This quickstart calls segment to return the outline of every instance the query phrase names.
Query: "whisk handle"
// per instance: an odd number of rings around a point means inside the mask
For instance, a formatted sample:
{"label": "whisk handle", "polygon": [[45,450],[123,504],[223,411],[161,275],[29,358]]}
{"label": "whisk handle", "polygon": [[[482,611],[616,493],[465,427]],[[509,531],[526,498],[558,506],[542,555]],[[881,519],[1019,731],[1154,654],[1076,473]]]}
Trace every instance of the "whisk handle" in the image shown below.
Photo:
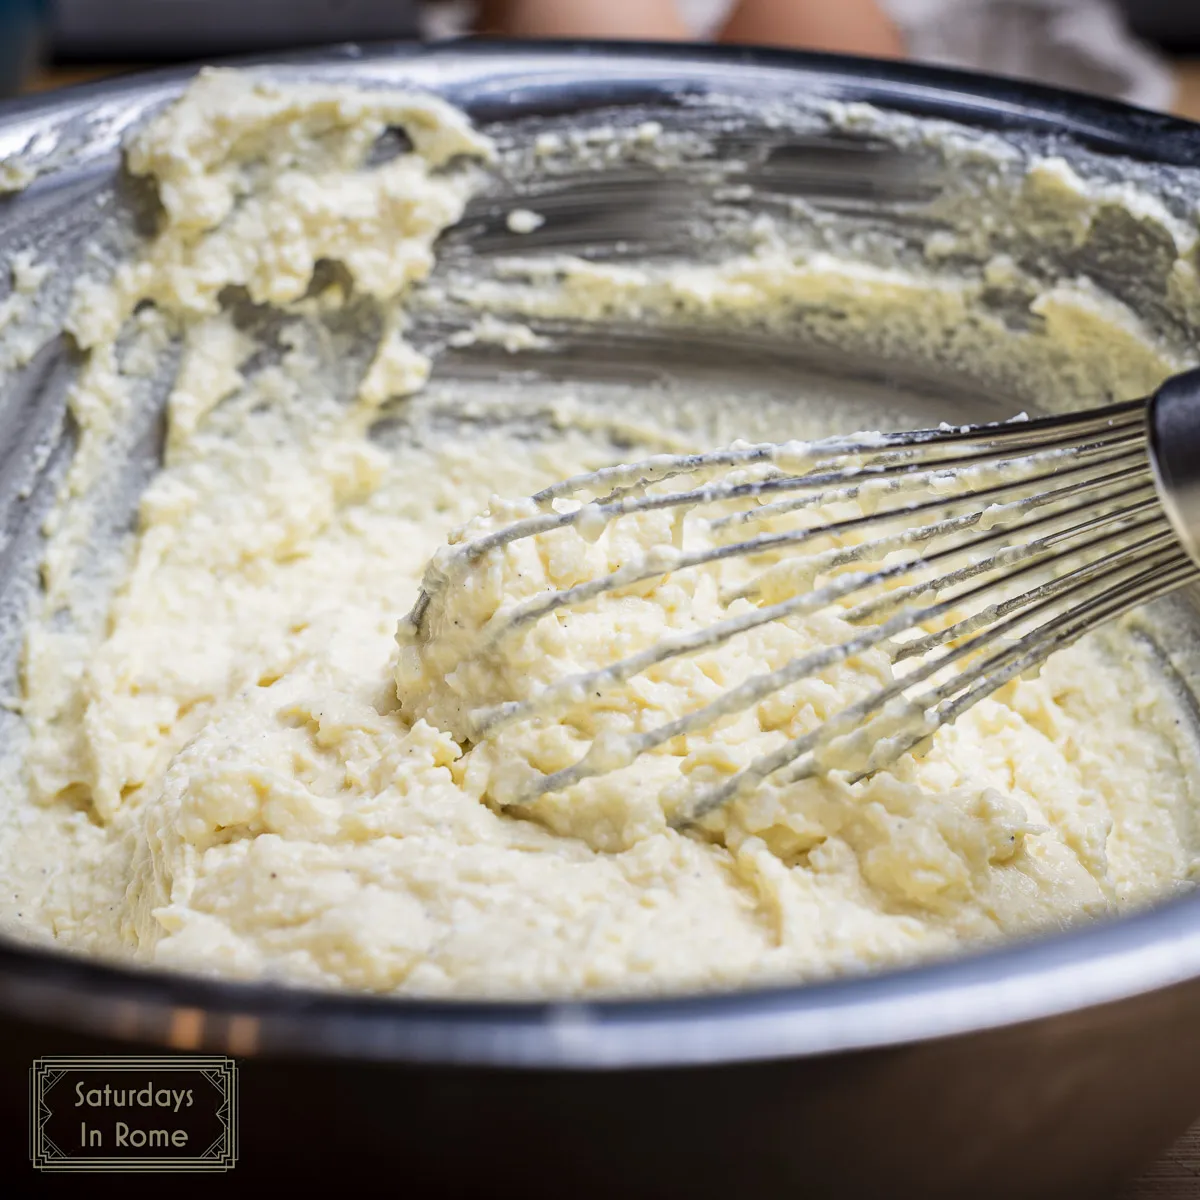
{"label": "whisk handle", "polygon": [[1193,560],[1200,565],[1200,368],[1174,376],[1164,384],[1148,403],[1147,426],[1150,455],[1161,501],[1176,535]]}

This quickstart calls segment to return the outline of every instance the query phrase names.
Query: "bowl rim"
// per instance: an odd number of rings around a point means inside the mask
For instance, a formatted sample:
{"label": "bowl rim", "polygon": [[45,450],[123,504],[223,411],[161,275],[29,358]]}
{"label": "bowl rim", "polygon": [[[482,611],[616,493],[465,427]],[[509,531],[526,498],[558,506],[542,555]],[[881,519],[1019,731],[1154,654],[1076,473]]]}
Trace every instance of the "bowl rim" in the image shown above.
{"label": "bowl rim", "polygon": [[[85,957],[53,946],[27,945],[0,932],[0,1010],[18,1018],[121,1040],[152,1042],[178,1050],[530,1069],[642,1069],[795,1058],[906,1044],[995,1029],[1116,1003],[1200,977],[1200,895],[1178,897],[1148,911],[926,963],[822,982],[756,987],[729,993],[530,1001],[409,998],[336,992],[269,982],[243,982]],[[768,95],[794,92],[798,84],[824,99],[854,101],[985,130],[1059,135],[1092,151],[1170,166],[1200,166],[1200,125],[1099,97],[1006,78],[905,62],[785,50],[674,43],[466,39],[437,43],[387,42],[331,46],[296,54],[245,56],[133,73],[0,103],[0,157],[45,132],[123,99],[128,113],[101,138],[96,164],[112,169],[123,129],[152,105],[173,98],[203,65],[263,68],[283,78],[369,65],[384,82],[434,89],[476,116],[490,106],[537,105],[571,79],[573,96],[597,105],[628,96],[634,84],[660,97],[688,82],[709,90],[724,81]]]}

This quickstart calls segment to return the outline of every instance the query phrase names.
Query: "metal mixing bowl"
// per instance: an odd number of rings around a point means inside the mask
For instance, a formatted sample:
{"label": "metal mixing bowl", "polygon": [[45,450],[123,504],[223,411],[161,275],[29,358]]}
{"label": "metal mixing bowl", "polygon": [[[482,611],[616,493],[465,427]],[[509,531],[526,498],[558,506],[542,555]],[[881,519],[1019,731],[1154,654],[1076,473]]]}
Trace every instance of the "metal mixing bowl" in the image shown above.
{"label": "metal mixing bowl", "polygon": [[[1136,917],[933,965],[806,987],[656,1001],[502,1004],[400,1001],[220,982],[114,966],[0,940],[0,1073],[15,1081],[40,1053],[127,1052],[130,1044],[233,1054],[243,1059],[241,1179],[381,1171],[418,1194],[923,1196],[1092,1197],[1116,1189],[1200,1113],[1200,900],[1183,898]],[[1200,196],[1200,128],[1118,105],[1005,81],[904,65],[740,49],[474,43],[341,49],[269,65],[275,75],[427,86],[467,109],[488,131],[511,141],[557,120],[698,122],[706,112],[741,112],[736,143],[762,150],[743,182],[755,203],[797,197],[835,221],[869,221],[919,236],[915,210],[940,186],[926,147],[797,128],[778,114],[795,100],[854,102],[996,135],[1023,152],[1060,153],[1100,175],[1141,180],[1181,214]],[[60,308],[85,241],[117,243],[135,226],[139,199],[119,173],[119,137],[135,120],[178,93],[191,71],[172,71],[75,89],[0,109],[0,158],[21,149],[43,172],[25,192],[0,202],[0,253],[32,240],[63,264],[46,302]],[[38,521],[72,445],[61,396],[72,354],[55,339],[0,396],[1,621],[19,621],[36,559]],[[725,182],[630,170],[604,190],[588,179],[558,180],[541,246],[596,254],[651,253],[686,237],[679,197]],[[1186,348],[1198,332],[1168,293],[1152,230],[1107,230],[1102,244],[1069,247],[1045,269],[1088,273],[1155,321],[1164,338]],[[1001,378],[971,390],[931,363],[857,362],[874,385],[960,417],[969,395],[1013,407]],[[448,257],[494,254],[506,244],[502,217],[531,181],[500,179],[447,240]],[[853,357],[816,339],[748,356],[783,389],[796,362],[842,374]],[[660,373],[738,368],[736,337],[703,357],[704,331],[666,359],[669,337],[647,352]],[[13,1164],[24,1156],[24,1090],[9,1089],[0,1121]],[[559,364],[596,379],[623,357],[599,338]],[[161,431],[150,427],[122,469],[153,461]],[[59,451],[31,465],[29,446],[48,436]]]}

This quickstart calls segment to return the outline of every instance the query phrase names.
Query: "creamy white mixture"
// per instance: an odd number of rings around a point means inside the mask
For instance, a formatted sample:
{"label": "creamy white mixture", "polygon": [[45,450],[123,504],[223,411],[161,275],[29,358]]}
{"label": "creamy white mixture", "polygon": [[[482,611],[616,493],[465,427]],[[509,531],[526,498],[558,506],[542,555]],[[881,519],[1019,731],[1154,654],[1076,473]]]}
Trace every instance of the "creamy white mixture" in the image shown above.
{"label": "creamy white mixture", "polygon": [[[887,658],[873,650],[773,696],[715,728],[671,741],[632,763],[516,810],[503,805],[520,779],[573,763],[593,738],[671,721],[745,678],[848,635],[836,611],[768,625],[721,647],[672,661],[605,693],[602,702],[517,724],[474,746],[461,722],[463,708],[533,694],[549,682],[738,611],[721,593],[739,580],[740,561],[662,577],[531,626],[497,658],[476,660],[446,628],[477,630],[505,604],[588,579],[675,535],[668,512],[602,530],[529,540],[495,557],[437,609],[434,637],[416,646],[400,627],[430,558],[467,521],[478,529],[523,511],[517,500],[562,477],[627,458],[587,406],[566,402],[542,439],[499,424],[449,439],[415,428],[384,439],[369,433],[383,402],[420,390],[429,364],[404,341],[403,296],[432,269],[434,238],[461,215],[475,178],[450,160],[490,154],[459,114],[428,98],[328,88],[271,86],[213,71],[131,140],[129,168],[156,181],[164,210],[159,233],[109,281],[80,288],[71,328],[89,356],[71,399],[83,436],[52,527],[43,598],[29,628],[21,708],[33,736],[25,761],[4,780],[3,870],[6,918],[75,950],[233,976],[402,993],[547,994],[722,986],[870,968],[1129,909],[1187,882],[1196,863],[1192,826],[1196,766],[1179,707],[1142,644],[1118,628],[1057,655],[1038,678],[1011,683],[893,768],[855,785],[838,774],[760,790],[686,833],[668,825],[691,786],[725,776],[890,678]],[[60,620],[87,536],[85,499],[143,367],[176,334],[185,345],[170,403],[166,463],[145,492],[116,598],[97,629]],[[374,357],[346,403],[329,383],[320,317],[349,303],[344,283],[309,289],[318,262],[341,263],[358,293],[392,305]],[[230,285],[289,314],[270,362],[221,299]],[[766,269],[715,278],[733,307],[771,299]],[[665,411],[642,425],[649,448],[703,446]],[[406,128],[415,149],[381,166],[363,165],[372,144],[392,124]],[[580,267],[587,297],[630,288],[630,277]],[[801,405],[782,436],[804,434]]]}

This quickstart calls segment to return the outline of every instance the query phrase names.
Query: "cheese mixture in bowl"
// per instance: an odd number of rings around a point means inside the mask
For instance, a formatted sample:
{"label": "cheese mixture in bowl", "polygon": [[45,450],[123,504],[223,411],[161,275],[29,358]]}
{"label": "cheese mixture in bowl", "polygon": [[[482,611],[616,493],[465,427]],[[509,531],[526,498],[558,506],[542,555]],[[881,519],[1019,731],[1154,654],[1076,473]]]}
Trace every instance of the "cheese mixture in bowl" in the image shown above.
{"label": "cheese mixture in bowl", "polygon": [[[670,991],[805,979],[895,964],[1127,911],[1191,884],[1197,768],[1188,713],[1153,643],[1130,621],[1056,655],[1037,678],[1012,682],[893,768],[855,785],[839,774],[759,791],[686,833],[668,824],[692,783],[719,778],[880,685],[891,668],[870,651],[711,729],[519,810],[504,807],[516,771],[566,766],[593,732],[569,712],[526,723],[476,747],[456,717],[463,702],[489,703],[499,684],[525,692],[666,636],[713,623],[733,566],[672,574],[543,624],[487,669],[455,655],[453,639],[414,647],[399,630],[429,560],[465,524],[509,519],[524,497],[565,476],[656,452],[707,448],[739,436],[789,440],[886,419],[853,389],[795,383],[791,399],[748,399],[736,386],[595,388],[501,373],[487,389],[444,378],[418,335],[423,313],[474,313],[441,347],[539,350],[541,321],[704,314],[732,331],[803,308],[929,339],[991,340],[1006,371],[1071,381],[1082,404],[1094,385],[1147,390],[1176,365],[1114,301],[1057,286],[1025,298],[1036,330],[968,321],[968,291],[816,252],[797,254],[760,221],[754,250],[709,263],[546,261],[520,272],[435,271],[435,242],[462,217],[497,153],[458,111],[429,97],[319,85],[277,84],[211,71],[129,140],[128,170],[157,189],[156,227],[121,262],[77,286],[68,326],[82,353],[70,400],[78,441],[48,528],[42,591],[25,632],[19,712],[28,737],[3,765],[5,917],[14,931],[85,953],[236,977],[392,993],[511,996]],[[621,730],[673,719],[745,678],[847,635],[839,617],[823,612],[663,666],[607,695],[601,721]],[[450,601],[443,618],[480,622],[502,605],[611,570],[637,547],[671,537],[669,514],[650,514],[640,525],[528,542],[495,562],[480,595]],[[96,500],[125,429],[145,427],[152,382],[165,360],[172,370],[161,466],[141,491],[135,528],[100,551]],[[1046,163],[1026,174],[1021,203],[1044,223],[1092,220],[1065,166]],[[579,139],[579,154],[669,142],[642,126]],[[1021,299],[1020,270],[997,255],[976,287]],[[540,218],[518,209],[507,222],[518,233],[538,230]],[[380,140],[399,127],[408,141],[378,161]]]}

